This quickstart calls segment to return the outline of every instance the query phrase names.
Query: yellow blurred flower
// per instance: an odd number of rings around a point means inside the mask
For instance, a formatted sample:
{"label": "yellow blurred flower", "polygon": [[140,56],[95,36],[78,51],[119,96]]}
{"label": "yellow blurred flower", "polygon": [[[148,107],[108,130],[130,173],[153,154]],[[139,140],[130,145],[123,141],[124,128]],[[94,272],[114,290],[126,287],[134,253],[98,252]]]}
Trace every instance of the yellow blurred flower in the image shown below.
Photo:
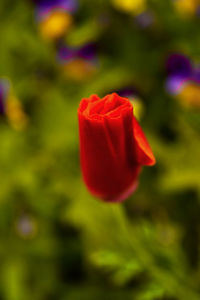
{"label": "yellow blurred flower", "polygon": [[28,122],[28,118],[26,114],[24,112],[21,104],[18,99],[11,95],[7,101],[5,111],[6,109],[6,114],[10,123],[14,129],[19,130],[23,130],[26,126]]}
{"label": "yellow blurred flower", "polygon": [[[145,10],[146,6],[146,0],[111,0],[113,4],[116,8],[129,13],[138,14],[142,13]],[[189,1],[191,0],[187,0]]]}
{"label": "yellow blurred flower", "polygon": [[184,106],[188,108],[200,109],[200,85],[197,84],[193,82],[188,82],[188,83],[184,85],[181,91],[178,95],[179,102]]}
{"label": "yellow blurred flower", "polygon": [[49,39],[58,39],[70,30],[72,23],[72,16],[68,13],[64,11],[54,11],[44,19],[41,21],[40,26],[40,30],[43,37]]}
{"label": "yellow blurred flower", "polygon": [[175,8],[179,14],[180,13],[182,15],[186,15],[184,16],[190,15],[194,15],[196,12],[197,8],[200,3],[200,1],[198,0],[175,0],[174,3]]}
{"label": "yellow blurred flower", "polygon": [[63,65],[64,74],[68,77],[74,80],[81,81],[86,79],[90,77],[95,73],[96,69],[96,68],[95,64],[92,63],[79,58],[75,59],[73,59],[73,60]]}

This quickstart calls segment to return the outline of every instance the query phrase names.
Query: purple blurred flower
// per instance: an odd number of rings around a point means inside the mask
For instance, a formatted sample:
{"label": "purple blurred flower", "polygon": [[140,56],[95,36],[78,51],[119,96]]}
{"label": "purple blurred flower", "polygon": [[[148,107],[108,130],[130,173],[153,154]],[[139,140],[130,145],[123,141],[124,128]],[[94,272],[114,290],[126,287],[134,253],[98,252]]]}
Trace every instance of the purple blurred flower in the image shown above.
{"label": "purple blurred flower", "polygon": [[87,44],[83,46],[78,48],[79,47],[75,47],[61,46],[58,50],[58,61],[61,63],[66,63],[74,59],[79,58],[88,61],[95,61],[96,59],[96,48],[94,44]]}
{"label": "purple blurred flower", "polygon": [[187,78],[191,76],[192,72],[192,65],[190,59],[185,56],[181,54],[176,53],[171,55],[170,55],[167,60],[166,67],[167,72],[169,76],[178,76],[182,78]]}
{"label": "purple blurred flower", "polygon": [[44,17],[50,13],[55,10],[59,10],[68,12],[69,13],[73,13],[77,10],[78,4],[77,0],[39,0],[34,2],[36,2],[36,13],[37,17],[39,20],[44,18]]}
{"label": "purple blurred flower", "polygon": [[2,116],[5,112],[5,104],[7,99],[9,88],[9,84],[8,80],[4,79],[0,79],[0,113]]}
{"label": "purple blurred flower", "polygon": [[194,67],[193,72],[191,78],[191,80],[198,84],[200,84],[200,66],[199,66],[195,68]]}
{"label": "purple blurred flower", "polygon": [[27,235],[31,233],[32,231],[32,225],[28,217],[23,217],[19,220],[18,225],[18,229],[23,235]]}
{"label": "purple blurred flower", "polygon": [[182,77],[178,76],[169,76],[166,81],[165,88],[166,86],[166,90],[170,93],[169,94],[175,95],[179,93],[183,87],[184,83],[188,81]]}
{"label": "purple blurred flower", "polygon": [[32,216],[27,215],[23,215],[17,220],[16,225],[16,229],[19,235],[24,238],[33,238],[34,236],[37,232],[37,225],[36,220],[31,217]]}
{"label": "purple blurred flower", "polygon": [[135,21],[140,27],[145,28],[146,28],[152,25],[154,21],[154,17],[150,12],[146,11],[147,12],[144,12],[140,14],[135,17]]}
{"label": "purple blurred flower", "polygon": [[167,61],[166,66],[167,71],[168,75],[165,86],[166,86],[166,90],[171,94],[177,94],[181,91],[187,81],[192,81],[199,84],[200,82],[200,66],[194,68],[189,58],[181,54],[179,54],[175,53],[170,56]]}

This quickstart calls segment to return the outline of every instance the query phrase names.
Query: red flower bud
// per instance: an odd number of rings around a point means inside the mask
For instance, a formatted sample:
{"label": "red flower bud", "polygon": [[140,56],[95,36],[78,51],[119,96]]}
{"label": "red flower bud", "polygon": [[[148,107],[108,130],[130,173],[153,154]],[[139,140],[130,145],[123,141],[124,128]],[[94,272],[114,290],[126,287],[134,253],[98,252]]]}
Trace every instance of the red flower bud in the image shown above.
{"label": "red flower bud", "polygon": [[80,154],[82,171],[84,180],[88,188],[92,194],[107,201],[119,202],[125,200],[134,190],[137,186],[138,178],[142,165],[155,165],[155,158],[142,130],[133,114],[133,108],[131,103],[128,99],[118,96],[115,92],[101,99],[97,95],[93,95],[89,98],[82,99],[78,110],[79,125],[80,145]]}

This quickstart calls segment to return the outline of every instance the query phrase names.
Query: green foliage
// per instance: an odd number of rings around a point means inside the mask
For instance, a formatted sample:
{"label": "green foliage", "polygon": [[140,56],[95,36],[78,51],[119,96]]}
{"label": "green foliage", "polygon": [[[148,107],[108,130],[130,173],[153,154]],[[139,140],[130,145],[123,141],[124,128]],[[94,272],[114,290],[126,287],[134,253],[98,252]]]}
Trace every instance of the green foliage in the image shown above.
{"label": "green foliage", "polygon": [[[74,17],[74,26],[65,39],[69,44],[78,45],[92,40],[97,44],[98,54],[98,65],[96,73],[82,82],[77,82],[65,77],[56,59],[56,46],[54,42],[44,40],[40,35],[34,14],[34,6],[28,1],[0,0],[0,34],[1,38],[0,57],[0,76],[8,77],[12,83],[13,93],[19,100],[28,118],[28,122],[24,130],[16,130],[5,116],[0,119],[0,176],[1,180],[0,197],[0,262],[1,266],[0,279],[0,300],[43,300],[47,299],[72,300],[124,299],[129,300],[198,300],[200,296],[200,244],[199,240],[200,190],[200,161],[199,152],[200,112],[193,109],[187,109],[166,93],[164,86],[166,77],[164,66],[167,53],[173,51],[179,51],[187,54],[197,63],[200,59],[199,19],[195,16],[185,17],[178,15],[170,1],[156,0],[148,1],[149,10],[154,14],[156,22],[152,27],[144,29],[135,24],[133,15],[116,10],[108,0],[93,1],[85,0],[80,1],[80,7]],[[130,84],[138,87],[145,111],[141,124],[149,140],[157,160],[155,167],[143,169],[138,190],[123,204],[107,204],[89,195],[84,186],[80,173],[77,116],[77,109],[80,99],[96,92],[101,96]],[[106,21],[104,25],[99,21],[102,16]]]}

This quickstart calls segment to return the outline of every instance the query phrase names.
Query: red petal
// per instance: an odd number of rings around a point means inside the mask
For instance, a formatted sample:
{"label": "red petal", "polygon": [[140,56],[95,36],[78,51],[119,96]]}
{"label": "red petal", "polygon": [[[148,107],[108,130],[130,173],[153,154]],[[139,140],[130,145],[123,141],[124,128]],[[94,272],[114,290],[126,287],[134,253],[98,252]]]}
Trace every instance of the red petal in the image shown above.
{"label": "red petal", "polygon": [[[139,175],[140,167],[136,162],[131,150],[132,149],[133,135],[132,123],[133,115],[132,106],[128,100],[120,98],[118,102],[118,96],[113,94],[109,97],[104,98],[100,101],[98,100],[90,102],[86,106],[84,103],[80,105],[79,114],[80,149],[81,151],[81,162],[84,180],[89,189],[93,194],[107,200],[104,201],[122,201],[137,180]],[[85,107],[85,111],[81,109]]]}
{"label": "red petal", "polygon": [[137,162],[141,165],[146,165],[150,166],[155,164],[156,162],[156,161],[150,146],[144,134],[142,129],[137,121],[134,116],[133,121],[133,130],[134,138],[136,142],[137,148]]}

